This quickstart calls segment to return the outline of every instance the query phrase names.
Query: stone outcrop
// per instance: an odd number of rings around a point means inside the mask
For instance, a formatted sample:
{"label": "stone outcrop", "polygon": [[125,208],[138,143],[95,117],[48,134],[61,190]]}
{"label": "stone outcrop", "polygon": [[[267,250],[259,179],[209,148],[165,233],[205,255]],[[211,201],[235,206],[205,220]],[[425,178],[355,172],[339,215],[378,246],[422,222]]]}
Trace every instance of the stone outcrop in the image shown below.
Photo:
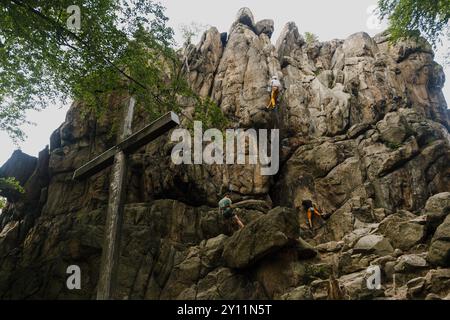
{"label": "stone outcrop", "polygon": [[383,256],[393,252],[393,248],[388,240],[382,236],[376,235],[368,235],[360,238],[356,243],[353,249],[354,252],[371,253],[373,252],[380,256]]}
{"label": "stone outcrop", "polygon": [[34,157],[28,155],[17,149],[11,156],[7,162],[1,167],[0,172],[0,178],[15,177],[18,182],[22,185],[26,183],[34,171],[38,160]]}
{"label": "stone outcrop", "polygon": [[428,258],[430,262],[437,265],[446,266],[450,266],[450,219],[448,215],[443,223],[438,227],[431,241],[431,244],[428,253]]}
{"label": "stone outcrop", "polygon": [[[165,135],[130,156],[117,299],[448,299],[450,287],[449,264],[450,121],[448,109],[441,90],[445,79],[442,69],[434,60],[430,46],[423,41],[403,41],[391,45],[385,32],[372,37],[365,33],[356,33],[343,40],[306,43],[295,23],[287,23],[274,45],[271,40],[274,28],[272,19],[257,21],[248,8],[240,10],[227,35],[213,27],[205,33],[197,46],[191,45],[183,50],[184,71],[192,89],[201,96],[211,98],[228,118],[230,128],[280,128],[280,170],[275,176],[261,176],[259,165],[174,165],[169,158],[173,143]],[[104,118],[83,115],[83,102],[74,102],[64,122],[52,135],[49,146],[36,159],[17,154],[0,170],[1,175],[14,176],[25,186],[26,194],[8,204],[0,218],[0,299],[95,299],[103,237],[110,170],[106,169],[85,181],[72,181],[73,171],[115,143],[114,124],[127,97],[114,95],[109,100],[110,113]],[[238,214],[247,226],[241,231],[218,215],[216,204],[225,190],[229,190]],[[312,199],[327,215],[327,221],[313,220],[313,231],[306,225],[306,214],[296,209],[304,199]],[[267,84],[272,75],[278,75],[284,87],[277,110],[269,112],[265,107],[268,101]],[[67,266],[76,264],[82,269],[82,290],[69,290],[65,287]],[[367,288],[370,266],[380,266],[381,288]],[[133,131],[142,128],[148,121],[148,115],[142,112],[134,116]],[[192,116],[194,106],[187,102],[184,114]]]}
{"label": "stone outcrop", "polygon": [[450,192],[444,192],[435,195],[429,198],[427,202],[425,207],[427,224],[430,230],[434,230],[442,223],[445,218],[450,212]]}
{"label": "stone outcrop", "polygon": [[404,250],[408,250],[417,245],[423,242],[426,236],[426,232],[425,217],[419,218],[410,212],[402,211],[394,214],[390,215],[381,222],[379,228],[380,233],[388,237],[395,247]]}
{"label": "stone outcrop", "polygon": [[296,213],[292,210],[288,210],[281,208],[276,208],[257,220],[247,225],[247,227],[237,232],[231,237],[226,242],[223,254],[226,266],[233,268],[243,268],[247,267],[273,252],[290,245],[294,245],[299,237],[299,229],[297,226],[297,220]]}

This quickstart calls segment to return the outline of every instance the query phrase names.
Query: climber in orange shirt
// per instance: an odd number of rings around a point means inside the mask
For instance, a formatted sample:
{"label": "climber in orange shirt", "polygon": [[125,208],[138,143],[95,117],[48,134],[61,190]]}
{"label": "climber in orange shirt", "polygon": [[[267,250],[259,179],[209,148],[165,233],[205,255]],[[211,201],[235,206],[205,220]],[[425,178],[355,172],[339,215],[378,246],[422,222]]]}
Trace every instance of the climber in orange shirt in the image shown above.
{"label": "climber in orange shirt", "polygon": [[307,214],[307,217],[310,228],[313,229],[312,220],[312,216],[314,215],[320,218],[321,224],[323,224],[324,216],[323,214],[319,212],[319,211],[316,207],[311,200],[307,199],[302,201],[302,205]]}
{"label": "climber in orange shirt", "polygon": [[282,86],[276,75],[274,75],[270,81],[269,85],[268,90],[270,90],[271,94],[269,103],[267,107],[268,109],[273,110],[276,106],[277,99],[279,94],[282,89]]}

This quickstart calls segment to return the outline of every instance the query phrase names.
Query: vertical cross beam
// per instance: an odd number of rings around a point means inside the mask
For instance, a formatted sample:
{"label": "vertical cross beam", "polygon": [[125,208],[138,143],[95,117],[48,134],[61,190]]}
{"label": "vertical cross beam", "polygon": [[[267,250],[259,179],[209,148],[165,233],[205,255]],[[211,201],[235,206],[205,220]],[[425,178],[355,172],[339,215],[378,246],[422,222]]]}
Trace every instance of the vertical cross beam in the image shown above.
{"label": "vertical cross beam", "polygon": [[[114,157],[114,161],[111,173],[110,189],[105,229],[104,230],[104,239],[97,291],[97,300],[106,300],[114,298],[114,291],[117,279],[117,272],[120,253],[121,232],[123,221],[123,207],[126,185],[125,181],[127,173],[127,156],[121,149]],[[131,127],[134,113],[135,97],[130,97],[128,108],[125,108],[122,129],[121,133],[119,137],[119,142],[122,141],[132,133]]]}
{"label": "vertical cross beam", "polygon": [[135,99],[131,96],[128,107],[123,117],[122,128],[116,145],[74,171],[73,180],[82,180],[88,178],[109,166],[113,166],[111,173],[110,190],[109,195],[103,247],[97,292],[97,299],[102,300],[110,299],[114,298],[120,252],[121,233],[123,221],[123,212],[126,183],[127,169],[127,155],[136,151],[140,148],[161,136],[181,123],[177,115],[171,111],[151,123],[132,135],[131,128],[135,103]]}

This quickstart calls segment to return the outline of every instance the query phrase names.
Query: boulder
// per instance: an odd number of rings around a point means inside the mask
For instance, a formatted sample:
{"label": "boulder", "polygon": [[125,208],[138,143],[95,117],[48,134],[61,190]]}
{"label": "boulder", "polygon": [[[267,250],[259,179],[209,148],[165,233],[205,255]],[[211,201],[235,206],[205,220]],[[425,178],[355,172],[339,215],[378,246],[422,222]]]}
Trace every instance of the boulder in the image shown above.
{"label": "boulder", "polygon": [[345,251],[350,249],[353,248],[357,241],[364,236],[369,235],[373,230],[370,228],[357,228],[350,232],[345,235],[342,239],[344,243],[343,250]]}
{"label": "boulder", "polygon": [[336,252],[340,250],[343,246],[344,242],[342,241],[330,241],[332,242],[323,243],[316,246],[316,249],[320,252]]}
{"label": "boulder", "polygon": [[258,21],[255,26],[255,31],[257,35],[266,34],[270,39],[274,31],[274,21],[270,19],[263,19],[265,20]]}
{"label": "boulder", "polygon": [[292,55],[294,55],[296,51],[300,49],[305,43],[303,36],[299,33],[297,25],[293,22],[288,22],[283,28],[279,37],[276,43],[276,50],[279,56],[280,63],[283,65],[285,62],[285,57]]}
{"label": "boulder", "polygon": [[311,282],[310,286],[314,301],[315,300],[324,300],[328,298],[329,282],[328,280],[315,280]]}
{"label": "boulder", "polygon": [[363,237],[359,239],[353,248],[354,252],[369,253],[374,253],[381,256],[391,254],[394,250],[388,239],[381,235],[376,235],[372,234]]}
{"label": "boulder", "polygon": [[296,246],[296,248],[298,255],[299,259],[307,259],[314,258],[318,253],[316,249],[311,245],[307,242],[301,238],[298,238]]}
{"label": "boulder", "polygon": [[347,296],[351,299],[372,299],[376,297],[384,296],[384,291],[382,288],[376,289],[369,289],[367,285],[367,280],[368,274],[365,270],[360,272],[357,272],[342,276],[338,279],[339,283],[345,291]]}
{"label": "boulder", "polygon": [[[307,284],[313,279],[322,278],[328,269],[326,266],[321,266],[310,260],[300,260],[296,248],[291,247],[287,247],[274,254],[272,254],[259,262],[254,267],[256,279],[262,286],[270,299],[277,299],[292,288],[294,288],[303,284]],[[284,270],[281,272],[278,270]]]}
{"label": "boulder", "polygon": [[419,277],[409,280],[407,283],[407,297],[411,299],[414,298],[419,298],[422,294],[423,290],[425,289],[426,279],[423,277]]}
{"label": "boulder", "polygon": [[431,241],[431,244],[429,248],[427,258],[429,262],[435,265],[444,266],[450,266],[450,215],[447,215],[444,221],[437,229]]}
{"label": "boulder", "polygon": [[252,200],[245,200],[233,203],[233,207],[236,208],[240,208],[250,210],[256,210],[262,212],[266,212],[271,209],[272,204],[267,202],[268,201],[251,199]]}
{"label": "boulder", "polygon": [[346,58],[353,57],[374,56],[379,50],[377,45],[373,39],[366,33],[361,32],[350,35],[344,42],[342,47]]}
{"label": "boulder", "polygon": [[[33,174],[37,166],[38,162],[37,158],[28,155],[24,153],[20,150],[16,150],[0,169],[0,178],[15,178],[23,188],[27,182]],[[19,191],[0,181],[0,196],[7,198],[9,202],[15,202],[19,201],[22,197],[22,195]],[[37,190],[39,193],[40,189]]]}
{"label": "boulder", "polygon": [[409,255],[404,255],[399,257],[395,266],[394,267],[394,271],[397,272],[407,272],[416,271],[428,267],[427,261],[422,257],[420,255],[414,254],[407,254]]}
{"label": "boulder", "polygon": [[307,286],[302,286],[295,288],[288,292],[284,294],[279,298],[282,300],[312,300],[313,298],[312,291],[311,293],[311,288]]}
{"label": "boulder", "polygon": [[419,277],[409,280],[407,284],[406,283],[408,289],[407,294],[408,299],[428,299],[432,297],[436,299],[443,299],[447,298],[450,293],[450,269],[439,269],[435,270],[431,270],[423,277]]}
{"label": "boulder", "polygon": [[434,232],[436,229],[450,212],[450,192],[445,192],[434,195],[427,200],[424,210],[427,218],[427,223],[430,232]]}
{"label": "boulder", "polygon": [[440,296],[436,294],[432,293],[428,294],[427,293],[427,297],[426,295],[425,300],[442,300]]}
{"label": "boulder", "polygon": [[338,260],[337,264],[338,270],[339,275],[343,275],[361,271],[367,268],[371,262],[371,261],[375,260],[377,256],[373,254],[365,254],[359,253],[353,254],[352,250],[343,253],[338,256]]}
{"label": "boulder", "polygon": [[416,216],[406,211],[402,211],[391,215],[384,219],[380,224],[378,229],[380,233],[387,237],[390,241],[393,247],[403,250],[408,250],[414,246],[422,242],[426,235],[426,230],[425,221],[421,220],[417,220]]}
{"label": "boulder", "polygon": [[299,237],[299,228],[295,211],[287,208],[277,207],[268,212],[268,213],[249,224],[243,229],[239,230],[225,242],[223,254],[223,258],[226,265],[231,268],[245,268],[250,266],[266,256],[274,253],[284,247],[296,245]]}
{"label": "boulder", "polygon": [[392,112],[385,115],[383,120],[379,121],[376,126],[380,134],[380,137],[383,141],[393,145],[401,145],[405,140],[408,136],[408,131],[406,125],[406,121],[399,112]]}
{"label": "boulder", "polygon": [[431,270],[426,274],[425,278],[426,282],[425,284],[427,292],[437,294],[441,294],[445,296],[449,294],[450,282],[450,269],[437,269]]}
{"label": "boulder", "polygon": [[419,153],[419,148],[416,140],[414,137],[409,139],[404,144],[399,147],[395,145],[389,145],[393,148],[397,149],[386,154],[385,158],[382,162],[380,167],[378,171],[378,176],[383,176],[393,171],[414,157]]}
{"label": "boulder", "polygon": [[245,7],[242,7],[238,12],[236,18],[236,22],[241,23],[248,26],[252,28],[254,28],[254,19],[253,14],[249,8]]}
{"label": "boulder", "polygon": [[37,163],[37,158],[24,153],[20,150],[15,150],[11,156],[3,165],[0,169],[0,178],[14,177],[22,186],[27,182],[29,178],[33,173],[36,167]]}
{"label": "boulder", "polygon": [[227,238],[228,237],[222,234],[214,238],[211,238],[201,243],[200,246],[203,250],[202,255],[204,265],[210,267],[214,267],[219,264],[223,249],[224,243]]}

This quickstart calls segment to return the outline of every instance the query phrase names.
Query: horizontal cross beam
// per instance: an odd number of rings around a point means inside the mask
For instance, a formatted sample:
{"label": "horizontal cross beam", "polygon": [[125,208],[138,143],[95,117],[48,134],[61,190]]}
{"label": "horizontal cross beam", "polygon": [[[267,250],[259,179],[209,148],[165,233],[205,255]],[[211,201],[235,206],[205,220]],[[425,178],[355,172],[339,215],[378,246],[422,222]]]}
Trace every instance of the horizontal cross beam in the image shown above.
{"label": "horizontal cross beam", "polygon": [[143,146],[154,140],[180,123],[178,115],[173,112],[168,112],[168,113],[156,120],[139,131],[133,134],[115,146],[109,149],[84,165],[75,171],[73,176],[73,180],[83,180],[97,173],[113,164],[115,154],[121,151],[127,154],[133,153]]}

